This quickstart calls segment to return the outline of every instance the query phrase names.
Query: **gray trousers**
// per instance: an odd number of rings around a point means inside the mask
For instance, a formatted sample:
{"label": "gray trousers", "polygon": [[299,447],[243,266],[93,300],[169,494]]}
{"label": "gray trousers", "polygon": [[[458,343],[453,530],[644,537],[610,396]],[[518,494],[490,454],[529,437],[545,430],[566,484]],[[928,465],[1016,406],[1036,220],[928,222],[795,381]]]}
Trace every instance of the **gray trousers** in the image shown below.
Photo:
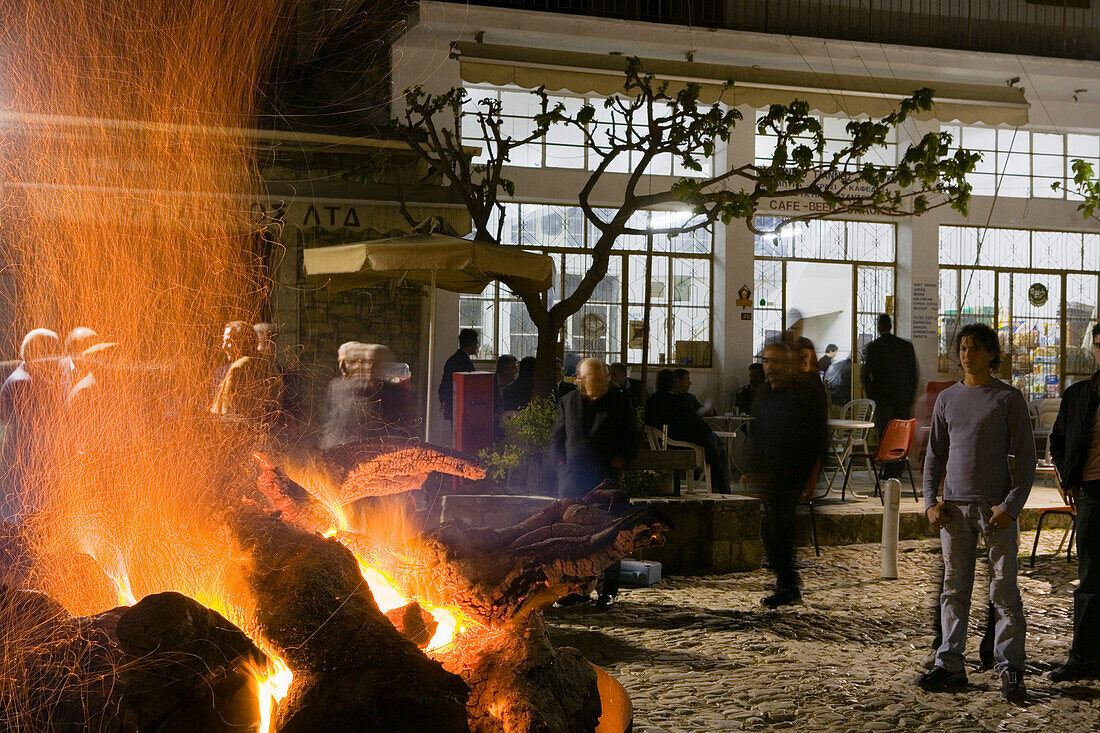
{"label": "gray trousers", "polygon": [[994,650],[997,672],[1010,668],[1023,669],[1025,661],[1025,622],[1022,602],[1017,582],[1018,558],[1018,528],[1015,520],[1006,528],[997,529],[988,525],[993,510],[988,504],[948,502],[949,522],[940,532],[945,568],[945,575],[941,603],[942,644],[937,651],[936,665],[955,673],[964,670],[967,627],[974,581],[978,535],[983,535],[988,553],[990,579],[989,598],[996,611]]}

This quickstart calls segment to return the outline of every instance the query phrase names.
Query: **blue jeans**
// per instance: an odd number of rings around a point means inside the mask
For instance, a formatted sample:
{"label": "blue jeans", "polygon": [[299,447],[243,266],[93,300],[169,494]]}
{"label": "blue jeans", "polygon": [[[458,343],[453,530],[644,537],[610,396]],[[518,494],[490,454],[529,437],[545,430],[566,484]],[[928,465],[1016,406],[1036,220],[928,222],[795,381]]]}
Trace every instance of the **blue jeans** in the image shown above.
{"label": "blue jeans", "polygon": [[964,670],[967,627],[973,589],[978,535],[983,535],[988,553],[990,578],[989,598],[996,611],[994,654],[997,673],[1009,668],[1023,669],[1025,661],[1025,624],[1022,602],[1017,582],[1018,558],[1018,527],[1015,521],[1005,528],[997,529],[988,525],[993,511],[989,504],[948,502],[948,523],[940,532],[946,573],[940,602],[943,642],[937,651],[936,665],[955,673]]}

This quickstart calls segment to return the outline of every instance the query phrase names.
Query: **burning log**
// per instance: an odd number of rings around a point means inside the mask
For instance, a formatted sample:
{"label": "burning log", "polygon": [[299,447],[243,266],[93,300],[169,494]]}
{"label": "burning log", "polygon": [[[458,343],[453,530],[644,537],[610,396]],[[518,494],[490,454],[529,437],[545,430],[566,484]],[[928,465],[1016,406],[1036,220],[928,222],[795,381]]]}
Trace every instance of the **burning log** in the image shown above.
{"label": "burning log", "polygon": [[477,733],[500,733],[515,731],[542,731],[558,733],[587,733],[596,729],[601,713],[601,704],[595,671],[579,651],[569,647],[554,648],[550,642],[541,613],[533,614],[523,630],[514,629],[509,633],[488,634],[482,642],[448,659],[448,668],[461,675],[471,687],[471,697],[467,708],[471,729]]}
{"label": "burning log", "polygon": [[269,667],[268,658],[238,629],[219,614],[176,592],[148,596],[133,607],[120,607],[92,617],[72,618],[59,604],[40,592],[1,589],[0,595],[0,726],[5,730],[51,731],[90,730],[109,732],[199,730],[215,733],[253,732],[260,718],[256,673]]}
{"label": "burning log", "polygon": [[368,496],[379,496],[419,489],[430,472],[439,472],[473,480],[485,478],[485,470],[475,459],[447,448],[411,439],[385,438],[337,447],[324,452],[324,460],[337,472],[340,489],[338,499],[339,505],[346,505]]}
{"label": "burning log", "polygon": [[285,659],[295,678],[279,710],[277,728],[283,732],[330,730],[367,731],[418,730],[446,732],[468,730],[465,706],[469,691],[463,681],[423,654],[417,646],[400,634],[378,608],[352,553],[341,544],[295,527],[277,518],[245,507],[230,519],[243,548],[255,559],[246,581],[256,605],[257,622],[267,642]]}
{"label": "burning log", "polygon": [[515,625],[522,628],[528,616],[568,593],[589,592],[602,572],[613,563],[640,548],[660,543],[664,526],[645,509],[618,517],[613,505],[623,503],[622,495],[602,484],[580,500],[565,499],[549,504],[535,515],[512,527],[501,529],[477,528],[462,520],[448,522],[426,533],[413,570],[402,579],[421,597],[444,598],[470,612],[488,626]]}
{"label": "burning log", "polygon": [[253,731],[259,719],[259,701],[256,674],[269,669],[270,660],[243,632],[218,613],[179,593],[167,592],[148,596],[118,615],[115,629],[118,645],[125,653],[128,660],[120,675],[126,686],[122,696],[122,720],[134,730],[199,730],[222,733]]}

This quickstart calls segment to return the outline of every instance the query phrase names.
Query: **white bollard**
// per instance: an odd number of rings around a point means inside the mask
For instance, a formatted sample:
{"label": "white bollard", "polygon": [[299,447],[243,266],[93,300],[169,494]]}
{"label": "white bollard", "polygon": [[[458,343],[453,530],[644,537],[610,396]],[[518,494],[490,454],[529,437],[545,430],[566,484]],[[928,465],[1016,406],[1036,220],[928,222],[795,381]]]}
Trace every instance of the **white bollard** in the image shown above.
{"label": "white bollard", "polygon": [[899,534],[899,519],[901,484],[897,478],[892,478],[885,481],[883,488],[884,503],[882,525],[881,574],[883,578],[894,579],[898,578],[897,561],[897,553]]}

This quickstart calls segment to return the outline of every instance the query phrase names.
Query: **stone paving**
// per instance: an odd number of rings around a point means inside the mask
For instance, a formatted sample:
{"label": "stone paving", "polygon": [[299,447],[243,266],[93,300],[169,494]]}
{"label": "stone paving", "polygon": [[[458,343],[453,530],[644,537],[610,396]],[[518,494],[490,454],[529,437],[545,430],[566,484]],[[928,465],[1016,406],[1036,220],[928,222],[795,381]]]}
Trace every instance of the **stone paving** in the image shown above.
{"label": "stone paving", "polygon": [[[937,540],[905,541],[899,547],[899,580],[881,579],[879,545],[823,546],[820,558],[801,550],[805,605],[774,612],[761,607],[758,600],[770,592],[771,575],[765,570],[736,574],[670,578],[650,588],[625,589],[615,607],[603,612],[588,605],[547,611],[553,642],[576,647],[619,679],[633,698],[635,733],[781,729],[804,731],[1085,731],[1100,728],[1100,681],[1054,684],[1040,675],[1065,658],[1071,632],[1072,596],[1078,564],[1052,555],[1064,532],[1044,529],[1035,569],[1027,566],[1034,533],[1021,533],[1021,584],[1028,624],[1028,702],[1014,706],[1001,698],[995,673],[977,670],[977,637],[971,620],[969,688],[960,693],[926,693],[912,684],[930,655],[932,576],[939,560]],[[979,622],[984,621],[982,593],[988,582],[980,562],[975,593]]]}

